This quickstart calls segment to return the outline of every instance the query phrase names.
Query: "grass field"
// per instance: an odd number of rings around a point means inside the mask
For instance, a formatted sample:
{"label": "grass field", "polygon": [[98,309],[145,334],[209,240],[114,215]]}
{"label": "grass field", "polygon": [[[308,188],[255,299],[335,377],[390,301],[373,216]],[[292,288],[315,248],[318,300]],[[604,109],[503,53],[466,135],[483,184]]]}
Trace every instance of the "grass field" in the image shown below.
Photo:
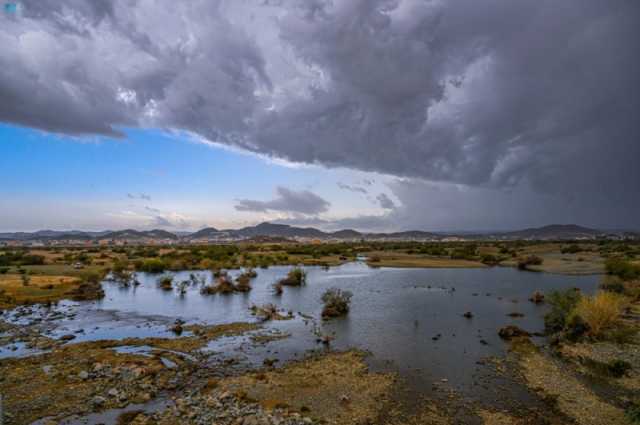
{"label": "grass field", "polygon": [[367,264],[373,267],[405,267],[409,268],[414,267],[418,268],[422,267],[427,268],[477,268],[488,267],[480,262],[457,259],[453,259],[446,257],[439,257],[417,254],[408,254],[400,252],[369,252],[365,254],[368,257]]}
{"label": "grass field", "polygon": [[0,308],[7,308],[16,304],[31,303],[42,303],[50,301],[56,301],[64,298],[70,293],[77,288],[81,280],[75,277],[59,275],[40,276],[36,275],[28,276],[29,280],[27,287],[23,284],[22,275],[12,274],[0,275],[0,290],[3,292],[0,296]]}

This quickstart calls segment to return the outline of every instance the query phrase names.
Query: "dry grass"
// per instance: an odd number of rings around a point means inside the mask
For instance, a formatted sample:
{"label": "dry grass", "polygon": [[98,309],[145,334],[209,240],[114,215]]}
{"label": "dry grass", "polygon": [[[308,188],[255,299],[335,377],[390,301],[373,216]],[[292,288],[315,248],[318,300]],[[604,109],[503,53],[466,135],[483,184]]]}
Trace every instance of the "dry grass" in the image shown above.
{"label": "dry grass", "polygon": [[575,313],[585,320],[589,326],[591,335],[597,338],[602,336],[603,332],[614,327],[620,323],[621,316],[624,309],[627,304],[626,298],[620,295],[611,292],[601,291],[595,295],[582,297],[575,309]]}
{"label": "dry grass", "polygon": [[572,418],[580,425],[629,424],[623,411],[617,407],[603,401],[581,382],[541,353],[534,352],[520,356],[520,363],[523,374],[529,387],[534,390],[557,400],[557,406],[560,411]]}
{"label": "dry grass", "polygon": [[0,308],[7,308],[19,304],[41,303],[60,300],[71,294],[78,287],[81,282],[78,278],[67,276],[29,276],[29,282],[28,286],[23,285],[22,276],[17,274],[0,275]]}
{"label": "dry grass", "polygon": [[[419,268],[482,268],[487,266],[481,262],[457,259],[451,259],[447,257],[437,257],[420,254],[408,254],[400,252],[385,252],[379,251],[366,253],[369,258],[368,265],[376,267],[402,267],[410,268],[414,267]],[[370,260],[376,257],[376,262]]]}
{"label": "dry grass", "polygon": [[266,408],[277,406],[287,406],[298,411],[308,411],[310,416],[338,425],[345,424],[372,423],[381,412],[395,381],[393,376],[368,372],[362,353],[351,351],[343,353],[333,353],[321,357],[289,364],[285,368],[256,374],[247,374],[239,377],[227,378],[220,383],[220,387],[233,393],[242,392],[250,398],[258,401]]}

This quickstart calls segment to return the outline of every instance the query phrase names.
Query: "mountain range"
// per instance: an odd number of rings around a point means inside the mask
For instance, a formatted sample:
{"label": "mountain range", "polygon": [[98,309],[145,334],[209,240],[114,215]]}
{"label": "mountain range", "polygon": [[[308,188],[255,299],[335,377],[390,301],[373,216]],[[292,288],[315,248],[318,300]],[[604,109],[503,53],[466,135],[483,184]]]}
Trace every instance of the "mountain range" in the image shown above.
{"label": "mountain range", "polygon": [[640,237],[639,233],[619,231],[605,231],[572,224],[564,225],[555,224],[542,227],[503,232],[480,232],[440,233],[415,230],[389,233],[364,233],[349,229],[327,232],[311,227],[299,227],[265,222],[260,224],[239,229],[220,230],[212,227],[207,227],[192,233],[186,232],[174,233],[159,229],[143,231],[131,229],[112,231],[92,232],[75,230],[67,231],[44,230],[33,232],[14,232],[0,233],[0,240],[32,241],[77,240],[87,241],[100,239],[115,240],[143,240],[147,239],[179,241],[209,241],[235,239],[249,239],[263,237],[271,237],[289,239],[303,238],[324,240],[331,239],[351,240],[355,239],[402,240],[441,240],[450,238],[513,240],[522,239],[545,240],[564,240],[593,239],[601,237],[625,237],[636,238]]}

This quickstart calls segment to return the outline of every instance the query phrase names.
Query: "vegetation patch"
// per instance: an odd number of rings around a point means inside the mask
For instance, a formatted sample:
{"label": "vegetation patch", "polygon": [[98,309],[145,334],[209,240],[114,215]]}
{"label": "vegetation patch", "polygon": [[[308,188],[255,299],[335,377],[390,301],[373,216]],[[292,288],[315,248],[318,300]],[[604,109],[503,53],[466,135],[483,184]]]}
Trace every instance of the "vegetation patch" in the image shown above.
{"label": "vegetation patch", "polygon": [[353,295],[350,291],[346,291],[338,288],[330,288],[325,291],[322,296],[322,301],[324,305],[322,312],[322,317],[326,319],[330,318],[343,316],[348,314],[352,297]]}

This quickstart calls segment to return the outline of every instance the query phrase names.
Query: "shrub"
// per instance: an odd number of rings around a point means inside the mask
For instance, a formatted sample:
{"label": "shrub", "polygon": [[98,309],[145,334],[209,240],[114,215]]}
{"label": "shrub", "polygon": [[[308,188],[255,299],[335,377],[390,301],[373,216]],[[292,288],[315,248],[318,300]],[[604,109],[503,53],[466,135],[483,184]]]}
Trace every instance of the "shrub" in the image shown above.
{"label": "shrub", "polygon": [[236,280],[235,290],[241,292],[247,292],[251,290],[252,288],[250,282],[250,278],[249,274],[245,273],[244,273],[239,276]]}
{"label": "shrub", "polygon": [[622,294],[625,292],[625,286],[621,281],[614,278],[606,279],[601,283],[600,282],[599,288],[604,291],[612,292]]}
{"label": "shrub", "polygon": [[636,404],[633,404],[627,408],[625,412],[626,415],[630,422],[634,424],[640,424],[640,405]]}
{"label": "shrub", "polygon": [[285,286],[300,286],[306,284],[306,273],[302,268],[296,267],[290,270],[285,278],[281,279],[279,283]]}
{"label": "shrub", "polygon": [[630,363],[626,361],[617,359],[611,361],[607,364],[609,373],[613,376],[619,378],[624,376],[630,371],[632,367]]}
{"label": "shrub", "polygon": [[547,302],[551,307],[551,311],[544,316],[545,327],[548,332],[557,332],[561,331],[565,328],[569,314],[574,310],[581,298],[580,292],[574,289],[569,289],[562,291],[551,291],[546,297]]}
{"label": "shrub", "polygon": [[336,288],[330,288],[323,293],[322,298],[324,305],[322,313],[323,318],[337,317],[346,315],[349,311],[352,295],[351,291],[346,291]]}
{"label": "shrub", "polygon": [[584,251],[583,250],[580,246],[576,244],[573,244],[566,247],[564,247],[561,249],[561,253],[564,254],[573,254]]}
{"label": "shrub", "polygon": [[9,271],[9,267],[0,267],[0,274],[5,274]]}
{"label": "shrub", "polygon": [[216,293],[225,294],[229,294],[235,292],[236,288],[232,282],[227,275],[223,275],[218,278],[215,285],[204,286],[201,291],[204,294],[218,294]]}
{"label": "shrub", "polygon": [[582,297],[576,306],[575,310],[575,314],[581,317],[589,326],[589,333],[596,338],[603,336],[604,331],[614,327],[619,323],[620,317],[626,304],[626,299],[620,295],[610,292],[602,291],[591,297]]}
{"label": "shrub", "polygon": [[492,266],[497,265],[499,262],[498,258],[491,254],[487,254],[482,256],[482,263]]}
{"label": "shrub", "polygon": [[543,259],[535,255],[531,255],[527,257],[518,261],[518,268],[522,270],[526,270],[529,269],[529,266],[536,265],[540,265],[543,263]]}
{"label": "shrub", "polygon": [[172,277],[167,275],[168,276],[163,276],[158,280],[158,284],[161,289],[166,290],[172,290],[173,288],[173,284],[172,286],[173,279]]}
{"label": "shrub", "polygon": [[149,273],[160,273],[164,272],[167,268],[167,264],[161,259],[154,258],[152,259],[144,260],[140,268],[141,271]]}
{"label": "shrub", "polygon": [[623,259],[619,258],[610,258],[605,261],[605,267],[608,274],[620,277],[623,280],[627,280],[640,279],[640,266],[635,265]]}

